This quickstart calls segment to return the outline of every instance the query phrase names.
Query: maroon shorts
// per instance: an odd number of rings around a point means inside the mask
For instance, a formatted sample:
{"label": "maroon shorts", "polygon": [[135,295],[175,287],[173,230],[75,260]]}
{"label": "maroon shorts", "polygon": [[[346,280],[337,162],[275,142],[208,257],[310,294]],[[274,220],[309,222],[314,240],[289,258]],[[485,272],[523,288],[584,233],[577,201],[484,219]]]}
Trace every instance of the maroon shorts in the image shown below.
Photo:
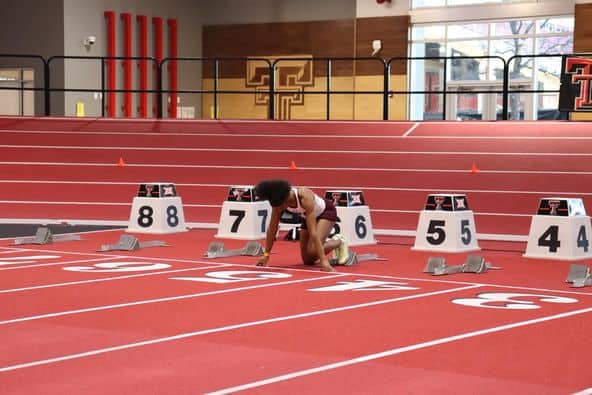
{"label": "maroon shorts", "polygon": [[[317,222],[320,219],[325,219],[329,221],[336,222],[340,222],[339,218],[338,218],[336,209],[333,200],[325,199],[325,206],[326,204],[325,210],[316,218]],[[307,229],[306,219],[302,217],[301,225],[301,229]]]}

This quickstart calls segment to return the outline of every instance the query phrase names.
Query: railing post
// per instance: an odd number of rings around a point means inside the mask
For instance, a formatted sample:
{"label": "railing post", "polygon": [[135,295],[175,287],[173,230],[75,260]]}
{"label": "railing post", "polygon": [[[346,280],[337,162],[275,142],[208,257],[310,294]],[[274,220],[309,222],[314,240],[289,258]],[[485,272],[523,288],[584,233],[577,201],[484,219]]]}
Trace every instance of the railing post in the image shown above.
{"label": "railing post", "polygon": [[504,67],[503,79],[502,108],[502,120],[508,120],[508,109],[509,101],[508,94],[509,88],[509,62],[505,62]]}
{"label": "railing post", "polygon": [[24,115],[24,74],[23,69],[19,69],[19,80],[20,80],[19,84],[20,88],[19,99],[19,115],[22,116]]}
{"label": "railing post", "polygon": [[442,93],[443,91],[442,112],[442,120],[446,120],[446,115],[447,95],[447,68],[448,58],[444,58],[443,79],[443,88]]}
{"label": "railing post", "polygon": [[50,101],[50,73],[49,62],[45,59],[43,59],[44,65],[44,92],[45,112],[45,116],[50,116],[51,114]]}
{"label": "railing post", "polygon": [[327,68],[326,95],[326,120],[330,120],[330,97],[331,77],[331,72],[332,64],[331,59],[327,59]]}
{"label": "railing post", "polygon": [[216,59],[214,65],[214,114],[213,118],[218,120],[218,90],[219,68],[219,61],[220,60]]}
{"label": "railing post", "polygon": [[270,87],[269,92],[269,119],[274,120],[275,118],[275,60],[272,64],[271,62],[269,66],[270,67],[269,74],[269,83]]}
{"label": "railing post", "polygon": [[104,119],[105,115],[105,60],[103,56],[101,59],[101,115]]}
{"label": "railing post", "polygon": [[162,96],[162,61],[159,61],[157,65],[157,117],[158,119],[162,119],[163,115]]}
{"label": "railing post", "polygon": [[390,79],[390,62],[383,62],[384,71],[383,72],[383,120],[389,120],[389,114],[390,110],[389,105]]}

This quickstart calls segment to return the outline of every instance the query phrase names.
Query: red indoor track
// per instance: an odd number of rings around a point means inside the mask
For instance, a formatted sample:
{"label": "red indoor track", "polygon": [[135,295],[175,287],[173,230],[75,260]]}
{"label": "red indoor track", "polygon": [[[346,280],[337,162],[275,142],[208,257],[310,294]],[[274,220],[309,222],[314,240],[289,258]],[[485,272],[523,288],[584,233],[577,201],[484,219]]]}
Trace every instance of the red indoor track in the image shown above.
{"label": "red indoor track", "polygon": [[[3,193],[0,203],[0,218],[90,223],[94,221],[126,222],[129,218],[130,203],[140,182],[165,181],[175,183],[182,198],[187,223],[215,225],[229,185],[252,185],[265,178],[287,178],[295,185],[307,185],[320,193],[332,189],[362,189],[371,210],[374,228],[395,234],[416,229],[418,216],[428,193],[466,193],[480,234],[527,236],[531,215],[535,212],[540,198],[559,196],[582,198],[586,206],[592,207],[592,124],[560,122],[441,122],[435,123],[387,122],[173,121],[41,118],[0,118],[0,183]],[[126,166],[116,166],[121,158]],[[293,161],[297,170],[289,169]],[[470,172],[474,164],[478,171]]]}
{"label": "red indoor track", "polygon": [[[181,234],[138,237],[142,240],[161,239],[173,245],[120,254],[94,252],[98,246],[117,240],[122,231],[107,231],[82,234],[83,239],[44,246],[14,248],[7,239],[0,242],[0,294],[2,308],[0,316],[0,382],[3,394],[115,393],[120,394],[152,393],[165,394],[230,393],[242,390],[251,393],[342,393],[569,394],[592,387],[586,364],[592,351],[588,330],[592,324],[592,293],[587,289],[571,289],[564,282],[568,263],[522,258],[521,253],[509,251],[521,243],[482,242],[484,256],[503,269],[482,274],[463,274],[435,277],[421,273],[428,254],[411,250],[409,240],[386,237],[377,245],[356,247],[357,252],[375,252],[389,261],[364,262],[352,267],[341,267],[338,274],[325,273],[300,265],[295,242],[277,241],[270,268],[256,268],[253,256],[208,260],[201,258],[214,234],[213,230],[192,230]],[[463,260],[461,254],[448,254],[450,262]],[[241,245],[241,241],[227,242],[229,249]]]}
{"label": "red indoor track", "polygon": [[[0,118],[1,217],[4,221],[106,223],[127,222],[132,198],[140,182],[159,180],[176,183],[188,223],[215,225],[229,185],[248,185],[268,177],[283,177],[321,192],[325,189],[362,189],[370,206],[378,244],[354,247],[358,253],[376,253],[388,261],[368,261],[327,274],[301,264],[296,243],[278,240],[268,268],[254,267],[255,257],[203,258],[216,230],[192,227],[188,232],[163,235],[137,235],[141,241],[163,240],[172,245],[129,252],[96,252],[101,245],[116,242],[123,230],[84,233],[81,240],[38,246],[12,246],[12,239],[0,240],[0,387],[2,394],[90,394],[305,393],[592,394],[592,379],[586,366],[592,351],[589,329],[592,325],[592,288],[571,288],[564,282],[570,262],[522,257],[526,243],[480,239],[481,255],[501,270],[436,277],[421,272],[429,256],[443,255],[451,265],[463,262],[467,254],[412,251],[413,238],[391,235],[397,231],[414,231],[428,192],[466,193],[474,213],[477,230],[483,234],[526,236],[539,199],[548,196],[581,197],[590,208],[592,127],[589,123],[523,123],[207,122],[85,120]],[[238,248],[244,241],[224,239],[226,248]],[[480,170],[470,172],[473,162]]]}

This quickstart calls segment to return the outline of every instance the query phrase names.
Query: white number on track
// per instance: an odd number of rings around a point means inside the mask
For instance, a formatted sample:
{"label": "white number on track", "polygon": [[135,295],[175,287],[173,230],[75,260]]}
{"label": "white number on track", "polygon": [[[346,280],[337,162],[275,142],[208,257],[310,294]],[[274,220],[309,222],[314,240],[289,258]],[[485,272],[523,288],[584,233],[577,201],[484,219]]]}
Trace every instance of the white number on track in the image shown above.
{"label": "white number on track", "polygon": [[328,291],[382,291],[405,290],[416,290],[420,288],[408,286],[405,284],[407,283],[391,282],[372,280],[357,280],[350,282],[340,282],[331,286],[309,289],[309,291],[317,291],[321,292]]}
{"label": "white number on track", "polygon": [[548,295],[517,293],[479,293],[476,298],[468,298],[452,299],[453,303],[467,306],[488,308],[503,309],[528,310],[541,308],[541,306],[532,301],[533,299],[537,302],[566,304],[564,303],[577,303],[578,299]]}
{"label": "white number on track", "polygon": [[160,270],[170,268],[171,265],[163,263],[137,262],[108,262],[104,263],[98,263],[92,266],[76,266],[64,267],[63,270],[71,271],[104,273],[107,272],[131,272],[155,270]]}
{"label": "white number on track", "polygon": [[25,256],[5,257],[0,258],[0,265],[19,264],[25,264],[36,263],[40,260],[43,260],[60,258],[60,256],[54,255],[29,255]]}
{"label": "white number on track", "polygon": [[204,275],[207,277],[172,277],[173,280],[181,280],[212,283],[217,284],[225,284],[244,281],[250,281],[272,279],[279,279],[292,277],[290,274],[284,273],[261,271],[218,271],[214,272],[209,272]]}

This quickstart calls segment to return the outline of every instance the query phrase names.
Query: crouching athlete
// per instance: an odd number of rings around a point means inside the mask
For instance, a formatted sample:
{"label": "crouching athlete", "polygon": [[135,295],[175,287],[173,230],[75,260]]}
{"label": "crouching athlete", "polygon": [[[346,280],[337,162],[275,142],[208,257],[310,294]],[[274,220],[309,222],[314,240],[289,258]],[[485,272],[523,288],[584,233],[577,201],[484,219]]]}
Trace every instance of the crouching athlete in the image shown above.
{"label": "crouching athlete", "polygon": [[334,224],[338,219],[336,209],[332,200],[324,199],[315,194],[311,189],[303,187],[292,187],[288,181],[282,180],[265,180],[255,186],[255,194],[261,200],[268,200],[272,208],[270,223],[266,233],[266,238],[264,254],[257,262],[257,266],[267,266],[278,229],[281,215],[284,210],[300,215],[302,219],[300,234],[300,252],[304,265],[314,265],[318,261],[322,271],[335,272],[326,255],[334,249],[338,262],[342,263],[347,260],[349,253],[347,242],[344,237],[329,239],[327,238]]}

